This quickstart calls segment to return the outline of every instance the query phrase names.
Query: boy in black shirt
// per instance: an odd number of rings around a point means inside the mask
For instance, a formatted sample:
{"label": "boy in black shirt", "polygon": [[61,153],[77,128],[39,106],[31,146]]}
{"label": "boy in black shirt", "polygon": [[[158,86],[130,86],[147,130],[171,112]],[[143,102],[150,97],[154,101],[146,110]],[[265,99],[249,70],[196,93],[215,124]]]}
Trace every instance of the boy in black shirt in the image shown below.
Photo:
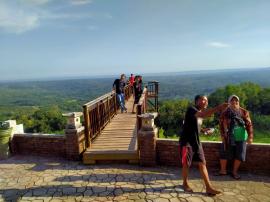
{"label": "boy in black shirt", "polygon": [[193,192],[188,183],[188,170],[191,165],[192,161],[199,162],[199,169],[205,183],[206,187],[206,193],[210,195],[215,195],[221,193],[221,192],[214,189],[211,184],[209,179],[208,172],[206,167],[206,163],[202,146],[200,142],[199,136],[201,129],[202,122],[202,118],[210,116],[215,112],[223,110],[229,105],[225,103],[218,106],[214,108],[206,110],[208,104],[208,100],[206,96],[198,95],[195,98],[195,106],[194,106],[188,108],[185,116],[184,127],[183,132],[180,137],[180,148],[182,159],[182,163],[183,169],[182,167],[183,186],[185,191]]}

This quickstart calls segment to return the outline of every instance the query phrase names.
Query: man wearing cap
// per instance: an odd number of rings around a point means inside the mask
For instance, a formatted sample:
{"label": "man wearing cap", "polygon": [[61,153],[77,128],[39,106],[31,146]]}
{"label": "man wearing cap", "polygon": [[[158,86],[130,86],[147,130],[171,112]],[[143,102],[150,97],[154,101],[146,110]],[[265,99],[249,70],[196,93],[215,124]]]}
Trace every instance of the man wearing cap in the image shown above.
{"label": "man wearing cap", "polygon": [[228,100],[229,106],[220,116],[220,131],[222,143],[220,154],[220,171],[216,175],[227,175],[227,160],[234,160],[233,165],[233,169],[231,174],[234,179],[240,179],[240,175],[238,174],[238,170],[240,166],[241,162],[244,162],[246,157],[246,143],[251,144],[253,141],[253,129],[251,120],[248,111],[240,107],[239,101],[239,97],[236,95],[231,95]]}

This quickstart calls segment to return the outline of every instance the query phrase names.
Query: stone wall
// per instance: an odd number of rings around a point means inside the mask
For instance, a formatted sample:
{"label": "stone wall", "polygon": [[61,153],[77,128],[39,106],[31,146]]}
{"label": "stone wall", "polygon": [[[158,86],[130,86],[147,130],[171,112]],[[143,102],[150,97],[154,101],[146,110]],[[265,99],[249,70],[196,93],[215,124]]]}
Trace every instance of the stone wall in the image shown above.
{"label": "stone wall", "polygon": [[65,135],[45,134],[14,134],[10,146],[11,146],[11,150],[13,154],[21,154],[45,156],[59,157],[66,158],[72,160],[80,160],[82,152],[85,150],[84,127],[81,127],[77,129],[68,129],[65,131]]}
{"label": "stone wall", "polygon": [[[247,156],[246,161],[241,165],[240,170],[252,172],[261,172],[265,173],[270,174],[270,144],[255,144],[248,145],[247,150]],[[181,166],[180,158],[178,140],[157,139],[156,143],[157,155],[157,160],[158,164],[162,165],[177,166]],[[207,167],[211,170],[217,170],[219,167],[219,154],[220,142],[203,142],[203,147],[207,164]]]}

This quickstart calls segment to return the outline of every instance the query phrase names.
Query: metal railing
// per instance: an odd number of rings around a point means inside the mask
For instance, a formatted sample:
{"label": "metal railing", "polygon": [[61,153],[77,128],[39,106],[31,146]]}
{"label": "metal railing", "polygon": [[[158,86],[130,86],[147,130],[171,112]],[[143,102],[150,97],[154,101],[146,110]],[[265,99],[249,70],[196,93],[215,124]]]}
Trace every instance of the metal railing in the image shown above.
{"label": "metal railing", "polygon": [[149,108],[149,112],[150,111],[158,112],[159,106],[158,102],[159,90],[159,82],[157,81],[150,81],[149,83],[148,81],[147,88],[147,93],[148,99],[147,99]]}

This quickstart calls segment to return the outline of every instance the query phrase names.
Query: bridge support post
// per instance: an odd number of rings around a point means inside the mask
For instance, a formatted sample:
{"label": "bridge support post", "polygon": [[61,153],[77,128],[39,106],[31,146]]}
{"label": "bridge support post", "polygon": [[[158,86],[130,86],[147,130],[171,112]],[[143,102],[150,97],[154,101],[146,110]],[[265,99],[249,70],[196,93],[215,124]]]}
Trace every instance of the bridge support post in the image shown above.
{"label": "bridge support post", "polygon": [[142,119],[142,124],[141,128],[138,133],[138,141],[139,155],[139,159],[140,165],[145,166],[155,166],[156,164],[156,141],[158,132],[158,128],[154,125],[154,120],[157,116],[157,113],[146,113],[138,116]]}

